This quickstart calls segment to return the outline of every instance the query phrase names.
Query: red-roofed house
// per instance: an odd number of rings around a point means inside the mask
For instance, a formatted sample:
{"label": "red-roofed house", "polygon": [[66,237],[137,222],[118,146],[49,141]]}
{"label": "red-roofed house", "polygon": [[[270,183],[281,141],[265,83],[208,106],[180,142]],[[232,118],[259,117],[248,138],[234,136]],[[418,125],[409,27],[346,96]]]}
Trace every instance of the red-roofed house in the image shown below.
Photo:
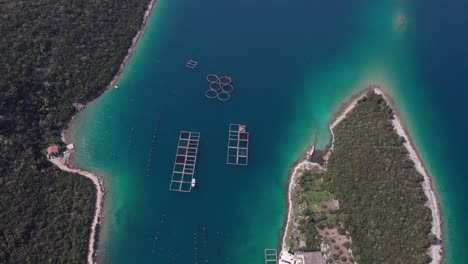
{"label": "red-roofed house", "polygon": [[59,147],[55,145],[51,146],[50,145],[47,149],[47,156],[50,160],[51,157],[57,157],[59,154]]}

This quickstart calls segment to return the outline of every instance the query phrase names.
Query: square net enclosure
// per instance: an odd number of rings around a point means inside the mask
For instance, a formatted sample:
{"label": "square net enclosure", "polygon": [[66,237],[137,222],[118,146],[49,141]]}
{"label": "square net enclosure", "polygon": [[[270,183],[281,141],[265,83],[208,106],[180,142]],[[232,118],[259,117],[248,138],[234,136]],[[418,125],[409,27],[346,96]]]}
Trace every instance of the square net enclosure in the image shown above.
{"label": "square net enclosure", "polygon": [[245,125],[237,124],[229,124],[229,132],[227,148],[227,164],[232,165],[244,165],[244,166],[248,165],[248,160],[249,138],[249,132],[247,132],[247,128]]}
{"label": "square net enclosure", "polygon": [[193,186],[194,176],[200,136],[200,132],[181,131],[178,142],[175,160],[170,184],[169,190],[173,191],[186,192],[190,192]]}

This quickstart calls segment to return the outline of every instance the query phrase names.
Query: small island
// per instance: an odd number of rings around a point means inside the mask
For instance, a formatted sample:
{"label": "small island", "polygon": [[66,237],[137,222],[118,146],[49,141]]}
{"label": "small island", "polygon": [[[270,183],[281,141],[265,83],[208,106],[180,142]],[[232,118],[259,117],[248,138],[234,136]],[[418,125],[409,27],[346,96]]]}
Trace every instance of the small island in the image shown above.
{"label": "small island", "polygon": [[[283,255],[294,255],[286,252],[321,252],[323,256],[323,263],[409,263],[420,264],[441,262],[441,221],[437,202],[428,177],[401,124],[400,119],[388,102],[387,96],[377,87],[371,87],[359,95],[335,119],[331,124],[332,144],[327,152],[315,151],[311,156],[309,151],[305,160],[297,165],[292,174],[289,191],[290,210],[283,242]],[[300,256],[305,254],[294,254]]]}

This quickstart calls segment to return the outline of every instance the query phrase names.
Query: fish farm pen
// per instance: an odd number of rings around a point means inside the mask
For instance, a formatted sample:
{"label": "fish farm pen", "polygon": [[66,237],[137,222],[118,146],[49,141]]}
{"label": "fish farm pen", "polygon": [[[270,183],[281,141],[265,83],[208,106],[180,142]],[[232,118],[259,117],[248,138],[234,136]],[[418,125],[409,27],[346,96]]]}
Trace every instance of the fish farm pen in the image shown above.
{"label": "fish farm pen", "polygon": [[235,124],[229,124],[229,134],[227,150],[227,164],[232,165],[244,165],[244,166],[248,165],[248,159],[249,137],[249,132],[245,129],[247,129],[245,125]]}
{"label": "fish farm pen", "polygon": [[193,60],[189,60],[188,62],[187,60],[186,67],[193,69],[195,69],[198,63],[198,62]]}
{"label": "fish farm pen", "polygon": [[177,149],[175,161],[170,185],[169,190],[173,191],[186,192],[191,192],[191,191],[195,184],[194,174],[197,156],[200,137],[200,133],[198,132],[181,131],[180,134]]}
{"label": "fish farm pen", "polygon": [[235,91],[234,90],[234,86],[232,84],[232,80],[230,77],[226,76],[219,77],[215,74],[207,74],[206,79],[209,83],[209,89],[205,92],[205,96],[210,99],[214,99],[217,98],[218,100],[223,102],[229,100],[231,96],[231,92]]}
{"label": "fish farm pen", "polygon": [[278,263],[277,252],[277,250],[275,249],[266,249],[264,250],[265,256],[265,264],[269,264]]}

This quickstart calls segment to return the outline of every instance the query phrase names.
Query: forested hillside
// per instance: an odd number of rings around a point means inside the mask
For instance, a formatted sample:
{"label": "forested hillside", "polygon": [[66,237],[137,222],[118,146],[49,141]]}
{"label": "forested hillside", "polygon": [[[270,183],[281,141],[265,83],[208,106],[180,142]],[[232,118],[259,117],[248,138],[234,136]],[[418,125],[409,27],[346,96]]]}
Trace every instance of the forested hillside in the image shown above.
{"label": "forested hillside", "polygon": [[73,103],[86,101],[96,96],[109,83],[122,61],[141,22],[149,0],[76,1],[64,0],[11,1],[0,0],[0,210],[0,263],[84,263],[89,235],[89,227],[94,209],[94,188],[91,181],[82,176],[65,173],[51,166],[45,158],[44,151],[47,145],[60,143],[60,131],[74,112]]}
{"label": "forested hillside", "polygon": [[[350,236],[352,242],[343,244],[346,250],[342,249],[331,253],[327,263],[353,263],[410,264],[427,264],[431,259],[426,250],[437,239],[431,232],[432,217],[430,210],[425,204],[427,200],[422,187],[423,176],[418,173],[403,144],[405,140],[397,134],[391,122],[394,117],[394,113],[382,96],[369,91],[334,129],[334,146],[324,172],[306,172],[301,176],[296,193],[296,202],[302,210],[298,210],[298,227],[307,247],[299,247],[297,241],[292,240],[293,249],[306,251],[320,250],[320,244],[327,239],[329,244],[334,240],[318,234],[325,228],[331,229],[336,228],[340,235]],[[341,250],[345,252],[351,247],[353,257],[343,261]],[[339,208],[329,208],[335,198],[339,201]]]}
{"label": "forested hillside", "polygon": [[352,238],[352,249],[357,263],[404,263],[421,264],[426,263],[431,259],[426,252],[427,248],[436,237],[430,233],[432,216],[429,208],[425,206],[426,198],[421,183],[424,177],[416,171],[414,164],[409,158],[408,153],[403,145],[404,139],[396,134],[391,122],[393,114],[391,109],[380,95],[369,92],[334,130],[335,135],[334,148],[329,160],[324,177],[324,185],[340,202],[339,214],[344,215],[344,227],[350,234]]}

